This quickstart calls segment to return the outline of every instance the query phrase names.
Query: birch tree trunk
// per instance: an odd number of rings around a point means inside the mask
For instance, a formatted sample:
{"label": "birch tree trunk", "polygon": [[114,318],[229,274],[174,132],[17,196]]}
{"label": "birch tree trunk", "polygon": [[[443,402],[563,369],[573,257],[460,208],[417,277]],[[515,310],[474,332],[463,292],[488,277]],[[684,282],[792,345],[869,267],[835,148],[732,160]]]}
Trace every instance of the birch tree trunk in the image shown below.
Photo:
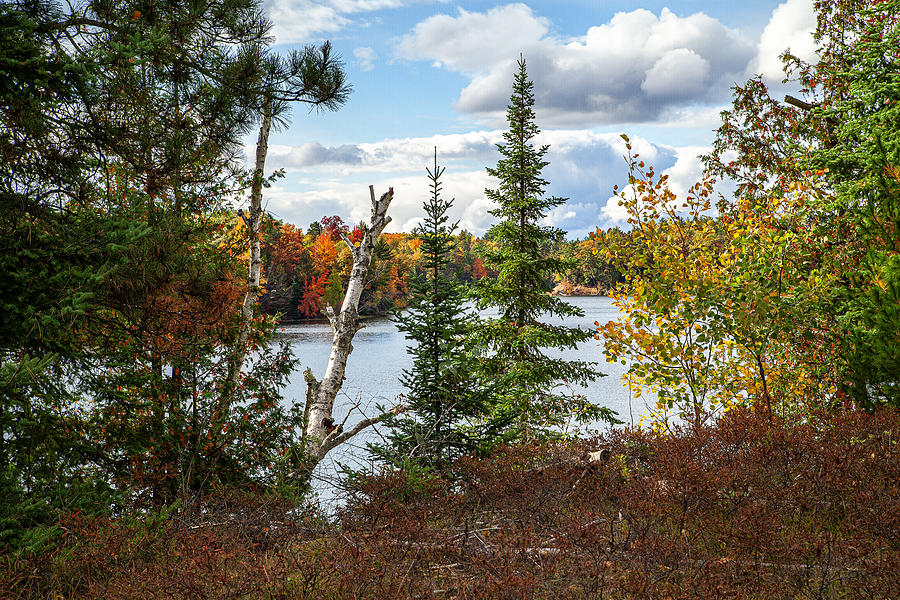
{"label": "birch tree trunk", "polygon": [[359,246],[355,246],[344,233],[340,234],[352,252],[353,264],[350,278],[340,312],[336,315],[329,305],[325,310],[333,331],[333,339],[329,361],[322,380],[318,381],[309,367],[304,374],[307,386],[303,440],[307,463],[304,467],[308,476],[314,468],[330,450],[349,439],[364,429],[399,411],[399,406],[375,417],[364,419],[348,431],[343,431],[342,424],[337,426],[333,413],[335,398],[343,383],[347,360],[352,350],[352,341],[356,332],[363,327],[359,322],[358,307],[375,246],[380,235],[391,219],[386,213],[393,197],[393,187],[376,200],[373,186],[369,186],[372,207],[370,221]]}
{"label": "birch tree trunk", "polygon": [[258,301],[261,276],[261,255],[259,235],[262,213],[262,192],[265,164],[272,118],[272,103],[270,99],[264,102],[262,120],[259,131],[248,215],[239,212],[247,230],[250,258],[247,286],[241,309],[241,322],[236,340],[228,358],[227,374],[221,390],[215,419],[219,427],[213,427],[212,431],[219,431],[220,426],[225,422],[240,378],[246,354],[255,307]]}

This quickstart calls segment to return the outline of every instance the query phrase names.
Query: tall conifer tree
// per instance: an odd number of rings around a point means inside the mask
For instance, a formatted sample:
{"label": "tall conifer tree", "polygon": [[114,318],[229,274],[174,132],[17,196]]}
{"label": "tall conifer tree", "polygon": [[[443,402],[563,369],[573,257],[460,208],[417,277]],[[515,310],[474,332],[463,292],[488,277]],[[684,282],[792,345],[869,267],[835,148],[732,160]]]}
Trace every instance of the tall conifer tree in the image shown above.
{"label": "tall conifer tree", "polygon": [[441,177],[445,169],[438,166],[436,149],[433,169],[427,169],[431,194],[424,203],[425,219],[415,232],[420,238],[425,270],[411,279],[408,309],[394,317],[399,330],[405,333],[410,343],[408,351],[413,357],[413,368],[404,372],[401,380],[408,391],[407,412],[387,421],[391,430],[387,437],[388,443],[373,447],[373,454],[401,465],[408,460],[427,465],[437,466],[478,448],[484,434],[478,423],[484,412],[483,396],[473,375],[473,361],[463,347],[471,315],[464,305],[464,293],[461,285],[448,270],[454,247],[456,224],[449,224],[447,213],[453,201],[441,198]]}
{"label": "tall conifer tree", "polygon": [[592,405],[583,397],[565,388],[566,384],[583,385],[601,376],[592,362],[566,360],[545,354],[542,349],[569,350],[592,337],[592,331],[540,321],[542,317],[559,318],[584,316],[580,309],[550,295],[552,274],[565,271],[568,264],[565,260],[545,255],[544,248],[560,235],[560,230],[539,224],[549,210],[564,203],[567,199],[543,195],[547,182],[540,174],[548,162],[544,159],[549,146],[534,147],[532,141],[540,130],[535,123],[533,85],[528,79],[525,60],[520,57],[507,112],[509,130],[502,135],[506,143],[497,145],[501,156],[496,167],[487,169],[488,174],[499,180],[499,188],[486,190],[486,195],[499,206],[490,213],[502,220],[488,232],[495,245],[484,254],[485,265],[497,273],[496,278],[483,278],[473,287],[472,296],[478,309],[495,309],[499,316],[481,319],[475,328],[473,340],[481,355],[479,371],[485,378],[508,377],[508,382],[502,392],[493,396],[491,422],[505,427],[509,438],[527,436],[560,425],[573,416],[585,421],[599,418],[612,419],[613,412]]}
{"label": "tall conifer tree", "polygon": [[823,222],[852,223],[852,233],[842,238],[856,243],[836,257],[844,270],[843,285],[834,293],[846,366],[841,387],[863,406],[870,407],[885,403],[900,407],[900,57],[897,50],[900,39],[900,25],[897,18],[900,1],[870,2],[847,0],[837,3],[824,3],[818,10],[819,62],[804,66],[802,83],[825,81],[822,101],[812,107],[812,117],[826,121],[828,133],[820,151],[814,153],[807,164],[823,173],[834,190],[837,210],[824,212]]}

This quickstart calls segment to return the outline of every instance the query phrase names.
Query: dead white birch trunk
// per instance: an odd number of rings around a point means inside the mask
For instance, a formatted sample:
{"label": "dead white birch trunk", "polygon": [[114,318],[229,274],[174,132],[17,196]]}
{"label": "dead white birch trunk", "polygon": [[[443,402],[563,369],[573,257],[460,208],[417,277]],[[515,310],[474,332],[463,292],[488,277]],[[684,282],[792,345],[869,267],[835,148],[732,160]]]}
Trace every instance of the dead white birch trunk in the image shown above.
{"label": "dead white birch trunk", "polygon": [[272,107],[271,100],[266,100],[259,132],[254,170],[251,186],[250,204],[247,216],[238,211],[246,226],[250,257],[247,286],[241,309],[241,321],[238,335],[229,357],[226,379],[223,384],[220,396],[217,419],[223,424],[238,384],[246,355],[254,309],[258,301],[261,276],[261,256],[259,235],[262,213],[262,192],[265,163],[267,155],[268,141],[272,119]]}
{"label": "dead white birch trunk", "polygon": [[307,384],[307,394],[305,412],[306,420],[303,433],[304,450],[307,456],[307,475],[330,450],[349,439],[364,429],[399,411],[398,407],[375,417],[365,419],[346,432],[337,424],[333,416],[334,402],[343,382],[347,360],[352,350],[352,341],[355,334],[363,326],[359,323],[358,306],[376,243],[383,230],[392,219],[386,215],[393,196],[393,187],[376,200],[374,188],[369,186],[372,207],[370,220],[361,243],[357,247],[342,233],[342,237],[352,252],[353,264],[350,278],[340,312],[336,316],[330,305],[324,309],[334,331],[330,357],[323,379],[319,382],[309,368],[303,373]]}

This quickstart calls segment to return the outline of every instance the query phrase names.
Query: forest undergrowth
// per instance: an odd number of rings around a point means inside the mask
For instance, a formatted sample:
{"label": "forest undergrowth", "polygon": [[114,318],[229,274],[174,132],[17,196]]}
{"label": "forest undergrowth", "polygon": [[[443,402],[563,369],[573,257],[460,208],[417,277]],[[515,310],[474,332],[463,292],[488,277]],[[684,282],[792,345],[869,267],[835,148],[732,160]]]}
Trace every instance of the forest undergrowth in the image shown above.
{"label": "forest undergrowth", "polygon": [[801,422],[772,422],[762,413],[736,408],[707,428],[662,432],[614,428],[598,439],[500,448],[487,458],[461,458],[441,472],[425,473],[392,470],[360,479],[344,508],[328,519],[313,507],[299,509],[289,500],[232,491],[142,518],[91,519],[70,513],[61,518],[62,542],[41,554],[3,559],[0,586],[12,598],[840,598],[896,598],[900,582],[900,413],[892,408],[873,413],[850,411],[813,414]]}

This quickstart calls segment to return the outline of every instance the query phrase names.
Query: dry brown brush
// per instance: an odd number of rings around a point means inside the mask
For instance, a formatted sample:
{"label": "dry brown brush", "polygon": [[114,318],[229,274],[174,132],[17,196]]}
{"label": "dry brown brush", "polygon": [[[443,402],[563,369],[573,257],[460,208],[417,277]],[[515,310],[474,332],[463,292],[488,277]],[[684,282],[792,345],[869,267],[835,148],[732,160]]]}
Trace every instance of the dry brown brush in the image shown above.
{"label": "dry brown brush", "polygon": [[[229,506],[195,515],[195,521],[171,518],[160,524],[72,523],[63,544],[50,555],[5,562],[1,582],[13,597],[148,598],[870,598],[897,598],[900,593],[900,413],[889,410],[812,415],[803,423],[779,424],[749,412],[733,411],[705,430],[668,434],[620,430],[594,441],[506,448],[487,459],[463,459],[441,474],[387,472],[364,480],[337,520],[326,522],[312,512],[291,511],[289,506],[235,498]],[[589,462],[587,453],[605,447],[604,462]]]}

